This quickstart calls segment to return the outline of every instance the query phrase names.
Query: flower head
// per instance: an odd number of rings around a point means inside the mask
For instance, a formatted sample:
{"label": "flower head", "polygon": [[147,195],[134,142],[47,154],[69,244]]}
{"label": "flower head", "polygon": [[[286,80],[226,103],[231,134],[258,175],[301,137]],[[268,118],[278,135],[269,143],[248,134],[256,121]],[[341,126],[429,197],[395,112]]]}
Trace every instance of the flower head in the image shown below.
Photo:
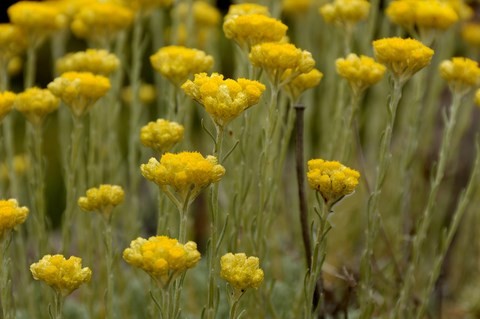
{"label": "flower head", "polygon": [[365,0],[334,0],[333,3],[325,4],[318,10],[327,23],[340,25],[341,26],[353,25],[367,18],[370,8],[370,3]]}
{"label": "flower head", "polygon": [[[305,91],[318,85],[323,77],[323,73],[316,69],[312,69],[309,73],[303,73],[295,77],[289,82],[285,85],[285,89],[293,100],[294,101],[298,100],[298,99]],[[285,79],[289,77],[291,72],[286,72],[284,75]]]}
{"label": "flower head", "polygon": [[349,168],[336,161],[327,161],[320,159],[314,159],[309,161],[308,162],[308,169],[307,178],[310,186],[319,192],[327,205],[332,206],[345,196],[353,193],[358,184],[360,176],[359,172]]}
{"label": "flower head", "polygon": [[26,36],[20,27],[9,23],[0,23],[0,65],[4,65],[10,61],[13,58],[19,55],[24,51],[27,46]]}
{"label": "flower head", "polygon": [[34,87],[35,88],[30,88],[21,93],[16,96],[15,103],[15,108],[22,113],[27,119],[30,122],[34,125],[41,125],[45,117],[50,113],[56,110],[59,106],[60,100],[47,89],[42,89]]}
{"label": "flower head", "polygon": [[63,100],[70,108],[72,112],[76,117],[80,117],[86,113],[93,106],[95,102],[106,94],[110,88],[110,82],[108,78],[100,75],[95,75],[89,72],[66,72],[49,84],[48,89],[55,95]]}
{"label": "flower head", "polygon": [[14,229],[17,225],[24,223],[28,215],[29,211],[27,207],[19,207],[17,200],[13,199],[7,200],[0,200],[0,241],[5,234],[9,231]]}
{"label": "flower head", "polygon": [[205,73],[195,74],[194,82],[189,80],[182,85],[182,88],[186,94],[204,106],[206,111],[212,118],[212,119],[218,126],[223,127],[247,109],[258,103],[262,94],[266,87],[259,82],[242,78],[237,80],[229,79],[224,79],[223,75],[216,73],[209,76]]}
{"label": "flower head", "polygon": [[336,65],[337,73],[348,81],[350,86],[355,94],[359,94],[369,87],[375,84],[381,80],[386,70],[385,66],[375,62],[373,58],[361,55],[360,57],[355,54],[350,54],[345,58],[336,59]]}
{"label": "flower head", "polygon": [[10,112],[13,107],[16,98],[15,94],[9,91],[3,91],[5,92],[0,92],[0,121]]}
{"label": "flower head", "polygon": [[244,15],[257,14],[268,16],[270,16],[270,13],[268,7],[266,6],[253,3],[243,3],[241,4],[234,4],[230,5],[228,12],[225,16],[224,19],[225,21],[236,18],[236,17]]}
{"label": "flower head", "polygon": [[221,257],[221,269],[220,276],[230,284],[235,289],[243,292],[245,290],[249,288],[258,288],[263,281],[264,277],[263,270],[259,268],[259,261],[258,257],[248,257],[243,253],[231,254],[233,253],[228,253]]}
{"label": "flower head", "polygon": [[33,263],[30,267],[34,280],[41,280],[53,288],[58,293],[60,293],[64,296],[68,296],[82,284],[90,281],[92,273],[88,267],[82,268],[82,259],[78,257],[72,256],[67,259],[62,255],[56,254],[58,255],[45,255],[41,260],[36,263]]}
{"label": "flower head", "polygon": [[89,72],[96,74],[107,76],[117,70],[120,64],[119,58],[105,50],[87,49],[88,50],[69,54],[56,61],[56,68],[59,73],[63,73],[72,71],[79,72]]}
{"label": "flower head", "polygon": [[461,33],[463,40],[469,45],[473,47],[479,48],[480,46],[480,23],[476,22],[469,22],[471,23],[466,23],[462,28]]}
{"label": "flower head", "polygon": [[193,267],[197,264],[201,257],[200,253],[198,252],[196,243],[191,241],[184,244],[179,243],[176,239],[172,239],[166,236],[155,236],[148,239],[138,238],[132,241],[129,248],[125,249],[123,253],[123,259],[132,266],[139,268],[143,270],[156,280],[165,288],[169,283],[180,274]]}
{"label": "flower head", "polygon": [[448,82],[450,89],[454,92],[463,94],[468,92],[472,88],[478,86],[480,83],[480,69],[477,62],[473,60],[467,58],[459,57],[455,57],[450,60],[446,60],[441,63],[439,68],[441,77]]}
{"label": "flower head", "polygon": [[116,185],[102,184],[97,188],[93,188],[87,189],[86,196],[78,198],[78,205],[82,210],[90,212],[93,211],[101,213],[106,220],[110,220],[111,216],[112,209],[120,204],[124,201],[124,191],[121,186]]}
{"label": "flower head", "polygon": [[146,125],[141,128],[140,138],[141,142],[144,146],[148,147],[161,154],[165,152],[170,150],[172,147],[183,139],[184,131],[184,127],[176,122],[171,122],[163,119],[159,119],[154,122],[150,122]]}
{"label": "flower head", "polygon": [[191,76],[194,74],[204,72],[210,69],[213,65],[213,57],[200,50],[188,48],[180,46],[168,46],[162,48],[150,57],[151,64],[155,70],[165,77],[175,85],[179,86],[187,80]]}
{"label": "flower head", "polygon": [[404,39],[396,37],[386,38],[373,41],[373,46],[376,59],[390,70],[395,78],[404,81],[408,80],[411,76],[429,64],[434,53],[434,51],[417,40],[411,39]]}

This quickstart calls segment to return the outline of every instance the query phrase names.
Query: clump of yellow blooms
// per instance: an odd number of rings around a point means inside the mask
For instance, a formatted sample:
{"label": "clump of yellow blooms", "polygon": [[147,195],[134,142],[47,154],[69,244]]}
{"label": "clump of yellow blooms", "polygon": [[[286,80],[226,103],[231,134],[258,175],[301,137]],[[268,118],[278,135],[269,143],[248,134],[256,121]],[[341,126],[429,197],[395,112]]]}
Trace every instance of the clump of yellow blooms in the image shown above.
{"label": "clump of yellow blooms", "polygon": [[124,190],[119,185],[102,184],[97,188],[93,187],[93,188],[88,189],[85,196],[79,198],[77,203],[80,208],[85,211],[90,212],[97,212],[101,213],[103,217],[107,220],[111,220],[111,213],[113,209],[124,201]]}
{"label": "clump of yellow blooms", "polygon": [[347,80],[354,94],[360,94],[367,88],[375,84],[381,80],[386,70],[385,66],[374,61],[375,60],[367,56],[361,55],[360,57],[355,54],[350,54],[345,58],[340,58],[336,60],[336,70],[339,75]]}
{"label": "clump of yellow blooms", "polygon": [[82,72],[89,72],[102,75],[107,76],[117,70],[120,64],[119,59],[113,54],[105,50],[87,49],[88,50],[69,54],[56,61],[56,69],[60,74],[71,71]]}
{"label": "clump of yellow blooms", "polygon": [[55,95],[63,100],[70,108],[72,112],[76,117],[80,117],[86,113],[93,106],[95,102],[106,94],[110,88],[110,82],[108,78],[100,75],[95,75],[89,72],[66,72],[49,84],[48,89]]}
{"label": "clump of yellow blooms", "polygon": [[266,42],[275,42],[280,40],[285,37],[288,27],[280,21],[262,14],[250,14],[248,15],[240,15],[234,18],[231,18],[225,21],[223,25],[223,29],[226,37],[235,41],[243,50],[247,52],[255,45]]}
{"label": "clump of yellow blooms", "polygon": [[[318,85],[323,77],[323,73],[316,69],[314,69],[309,72],[298,75],[285,85],[285,89],[290,96],[293,101],[296,102],[303,92]],[[287,73],[283,76],[288,78],[290,72],[285,72]]]}
{"label": "clump of yellow blooms", "polygon": [[21,54],[25,49],[27,45],[26,39],[25,35],[19,27],[9,23],[0,23],[0,67],[5,67],[11,59]]}
{"label": "clump of yellow blooms", "polygon": [[[191,8],[193,16],[194,23],[196,27],[205,28],[214,27],[218,25],[221,19],[221,15],[217,8],[204,1],[194,1]],[[189,8],[188,4],[184,2],[180,2],[175,8],[173,14],[181,21],[185,21],[189,14]]]}
{"label": "clump of yellow blooms", "polygon": [[233,253],[227,253],[221,257],[221,262],[220,260],[221,267],[220,276],[225,280],[236,290],[243,292],[249,288],[258,288],[263,281],[264,277],[264,273],[262,269],[259,268],[259,261],[258,257],[248,257],[243,253],[231,254]]}
{"label": "clump of yellow blooms", "polygon": [[183,139],[184,131],[184,127],[176,122],[171,122],[163,119],[159,119],[154,122],[150,122],[146,125],[141,128],[140,137],[141,142],[143,145],[152,149],[160,154],[170,150],[172,147]]}
{"label": "clump of yellow blooms", "polygon": [[267,6],[257,4],[253,3],[245,3],[241,4],[234,4],[230,5],[228,12],[224,18],[225,21],[236,18],[236,17],[244,15],[257,14],[268,16],[270,16],[269,10]]}
{"label": "clump of yellow blooms", "polygon": [[68,296],[82,284],[90,281],[92,273],[88,267],[82,268],[82,259],[78,257],[72,256],[67,259],[62,255],[59,254],[55,255],[45,255],[41,260],[36,263],[34,263],[29,267],[34,279],[43,281],[64,297]]}
{"label": "clump of yellow blooms", "polygon": [[141,172],[144,177],[158,185],[166,194],[171,194],[170,188],[175,192],[177,204],[183,205],[187,199],[192,202],[204,188],[211,184],[219,181],[225,173],[225,168],[218,164],[217,158],[213,156],[207,156],[205,159],[199,152],[182,152],[176,154],[170,153],[166,153],[161,157],[160,162],[154,158],[150,158],[149,163],[141,165]]}
{"label": "clump of yellow blooms", "polygon": [[16,98],[15,94],[9,91],[3,91],[5,92],[0,92],[0,121],[10,112],[13,107]]}
{"label": "clump of yellow blooms", "polygon": [[[310,72],[315,67],[315,62],[310,52],[300,49],[289,43],[268,42],[260,44],[253,47],[249,56],[251,63],[256,67],[262,68],[267,74],[271,82],[275,85],[288,83],[291,80],[301,74]],[[288,77],[285,76],[285,72],[290,72]]]}
{"label": "clump of yellow blooms", "polygon": [[319,11],[322,16],[327,23],[334,24],[342,26],[350,26],[355,24],[367,18],[370,8],[370,3],[365,0],[334,0],[333,2],[324,5],[320,7]]}
{"label": "clump of yellow blooms", "polygon": [[320,193],[326,204],[331,207],[345,196],[353,193],[358,184],[358,182],[360,175],[358,171],[349,168],[336,161],[326,161],[322,159],[313,159],[308,162],[308,168],[307,177],[309,185],[314,189]]}
{"label": "clump of yellow blooms", "polygon": [[446,60],[442,61],[439,67],[441,77],[448,82],[448,84],[452,92],[463,94],[467,93],[470,89],[479,85],[480,83],[480,69],[477,62],[473,60],[467,58],[461,57],[455,57],[450,60]]}
{"label": "clump of yellow blooms", "polygon": [[406,39],[395,37],[390,38],[386,38],[373,41],[373,46],[376,59],[383,64],[392,72],[393,76],[401,81],[406,81],[414,74],[429,64],[434,53],[434,51],[417,40],[411,39]]}
{"label": "clump of yellow blooms", "polygon": [[42,89],[35,87],[28,89],[21,93],[16,96],[15,103],[15,108],[23,114],[30,123],[37,126],[41,125],[48,114],[58,109],[60,102],[60,100],[47,89]]}
{"label": "clump of yellow blooms", "polygon": [[24,223],[28,215],[29,211],[27,207],[19,207],[17,200],[13,199],[7,200],[0,200],[0,241],[5,234],[9,231],[14,229],[17,225]]}
{"label": "clump of yellow blooms", "polygon": [[285,14],[292,15],[305,13],[311,8],[312,4],[312,0],[283,0],[282,9],[282,10]]}
{"label": "clump of yellow blooms", "polygon": [[165,77],[175,85],[179,86],[185,82],[188,78],[194,74],[204,72],[210,69],[213,65],[213,57],[200,50],[178,46],[168,46],[162,48],[150,57],[151,64],[155,70]]}
{"label": "clump of yellow blooms", "polygon": [[216,124],[221,127],[225,127],[230,122],[244,111],[259,102],[261,96],[265,89],[264,85],[257,81],[240,78],[236,81],[232,79],[224,79],[223,75],[216,73],[209,76],[205,73],[195,74],[194,82],[189,80],[182,85],[182,88],[186,94],[204,106],[205,110]]}
{"label": "clump of yellow blooms", "polygon": [[140,237],[132,241],[129,248],[125,249],[123,253],[123,259],[132,266],[137,267],[143,270],[160,284],[165,289],[172,280],[182,273],[189,269],[194,267],[199,261],[201,257],[195,242],[190,241],[185,244],[179,243],[177,239],[172,239],[166,236],[155,236],[148,239],[148,240]]}
{"label": "clump of yellow blooms", "polygon": [[[150,104],[154,102],[156,98],[156,90],[154,85],[145,83],[141,83],[140,86],[138,94],[140,99],[141,103],[146,104]],[[128,104],[132,102],[132,90],[131,86],[127,86],[122,89],[121,96],[123,101]]]}
{"label": "clump of yellow blooms", "polygon": [[465,42],[471,46],[478,48],[480,47],[480,23],[476,22],[471,22],[464,25],[463,26],[461,32],[462,37]]}

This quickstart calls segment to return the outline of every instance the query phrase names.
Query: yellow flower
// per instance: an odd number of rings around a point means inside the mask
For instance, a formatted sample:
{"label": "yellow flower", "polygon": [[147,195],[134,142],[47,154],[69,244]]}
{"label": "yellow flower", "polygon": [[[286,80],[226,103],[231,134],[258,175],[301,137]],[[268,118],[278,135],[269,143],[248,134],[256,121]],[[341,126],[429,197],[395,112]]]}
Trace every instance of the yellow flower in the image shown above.
{"label": "yellow flower", "polygon": [[349,54],[346,59],[340,58],[336,60],[336,67],[337,73],[348,81],[350,86],[355,94],[359,94],[369,87],[373,85],[381,80],[386,70],[385,66],[375,62],[373,58],[361,55],[360,57],[355,54]]}
{"label": "yellow flower", "polygon": [[476,22],[471,22],[466,24],[462,27],[461,34],[464,41],[471,46],[476,47],[480,47],[480,23]]}
{"label": "yellow flower", "polygon": [[429,64],[434,53],[434,51],[415,39],[404,39],[396,37],[391,37],[373,41],[373,46],[376,59],[387,67],[397,79],[404,81],[408,80],[411,76]]}
{"label": "yellow flower", "polygon": [[7,200],[0,200],[0,241],[5,234],[9,231],[14,229],[17,225],[24,223],[28,215],[29,211],[27,207],[19,207],[17,200],[13,199]]}
{"label": "yellow flower", "polygon": [[17,75],[22,71],[23,67],[23,61],[21,57],[19,56],[14,56],[8,61],[7,70],[9,76],[13,76]]}
{"label": "yellow flower", "polygon": [[0,121],[10,112],[13,107],[14,101],[15,103],[16,96],[15,94],[9,91],[3,91],[5,92],[0,92]]}
{"label": "yellow flower", "polygon": [[0,164],[0,178],[3,180],[8,180],[9,176],[9,170],[13,169],[13,170],[17,176],[23,176],[29,168],[30,166],[30,162],[28,157],[24,154],[20,155],[15,155],[13,159],[13,165],[9,164],[6,163],[8,162],[4,162]]}
{"label": "yellow flower", "polygon": [[473,17],[474,13],[474,12],[471,6],[467,4],[464,0],[447,0],[446,2],[454,9],[458,16],[460,20],[467,20]]}
{"label": "yellow flower", "polygon": [[210,69],[213,65],[213,57],[200,50],[188,48],[180,46],[168,46],[162,48],[150,57],[151,64],[155,70],[165,77],[175,85],[179,86],[187,80],[191,76],[194,74],[204,72]]}
{"label": "yellow flower", "polygon": [[155,158],[151,158],[147,164],[142,164],[140,168],[143,176],[158,185],[163,191],[171,194],[170,188],[176,193],[178,204],[183,205],[187,199],[192,202],[203,189],[211,184],[219,181],[225,173],[224,167],[218,164],[216,156],[207,156],[205,159],[199,152],[182,152],[177,154],[169,153],[165,153],[158,162]]}
{"label": "yellow flower", "polygon": [[88,50],[69,54],[56,61],[56,68],[59,74],[72,71],[81,72],[90,72],[96,74],[107,76],[117,70],[120,64],[120,62],[116,55],[112,54],[105,50],[87,49]]}
{"label": "yellow flower", "polygon": [[92,273],[88,267],[82,268],[82,259],[78,257],[72,256],[67,260],[63,255],[45,255],[39,262],[31,264],[30,269],[34,279],[43,281],[48,285],[54,289],[57,293],[61,293],[64,297],[70,294],[82,284],[90,281]]}
{"label": "yellow flower", "polygon": [[110,83],[109,79],[103,76],[93,74],[89,72],[66,72],[49,84],[48,89],[55,95],[63,100],[70,108],[72,112],[76,117],[80,117],[86,113],[93,106],[95,102],[106,94],[110,88]]}
{"label": "yellow flower", "polygon": [[133,12],[125,7],[111,3],[93,3],[83,6],[82,8],[75,16],[71,26],[72,31],[78,38],[83,38],[102,43],[110,41],[117,33],[129,27],[133,21]]}
{"label": "yellow flower", "polygon": [[477,62],[473,60],[467,58],[459,57],[455,57],[450,60],[445,60],[439,65],[440,73],[441,77],[448,82],[450,89],[454,92],[462,94],[467,93],[470,89],[479,85],[480,83],[480,69]]}
{"label": "yellow flower", "polygon": [[224,80],[223,75],[214,72],[210,77],[205,73],[195,74],[194,82],[189,80],[182,85],[182,88],[186,94],[204,106],[206,111],[217,125],[221,127],[225,126],[244,111],[259,102],[261,96],[265,89],[265,86],[257,81],[241,78],[236,81],[231,79]]}
{"label": "yellow flower", "polygon": [[124,201],[124,191],[122,187],[115,185],[103,184],[96,188],[91,188],[87,190],[85,197],[80,197],[77,203],[80,208],[85,211],[89,212],[93,211],[101,213],[106,220],[110,220],[112,209],[120,204]]}
{"label": "yellow flower", "polygon": [[60,100],[47,89],[42,89],[34,87],[35,88],[30,88],[21,93],[16,96],[15,103],[15,108],[22,113],[26,117],[28,121],[37,126],[42,124],[45,117],[50,113],[58,109]]}
{"label": "yellow flower", "polygon": [[286,34],[288,27],[280,21],[261,14],[251,14],[247,15],[242,15],[226,20],[223,25],[223,29],[226,37],[233,40],[245,51],[249,51],[251,47],[259,43],[280,41]]}
{"label": "yellow flower", "polygon": [[242,292],[249,288],[258,288],[263,281],[264,277],[264,273],[262,269],[259,268],[259,261],[258,257],[248,257],[243,253],[231,254],[233,253],[228,253],[221,257],[221,267],[220,276],[230,284],[233,288]]}
{"label": "yellow flower", "polygon": [[[280,43],[272,42],[270,43],[263,43],[253,47],[249,56],[251,63],[256,67],[263,68],[269,77],[270,81],[275,85],[288,83],[291,80],[301,74],[310,72],[314,68],[315,63],[310,52],[296,48],[293,44],[287,43]],[[290,72],[288,77],[285,76],[285,72]]]}
{"label": "yellow flower", "polygon": [[308,167],[307,178],[310,186],[319,192],[327,205],[332,206],[345,196],[353,193],[358,184],[358,181],[361,175],[357,171],[349,168],[336,161],[327,161],[320,159],[315,159],[308,161]]}
{"label": "yellow flower", "polygon": [[163,119],[159,119],[155,122],[150,122],[146,125],[141,128],[140,139],[142,144],[147,147],[151,148],[155,151],[161,154],[169,150],[176,144],[183,139],[184,130],[183,126],[175,122],[171,122]]}
{"label": "yellow flower", "polygon": [[475,102],[479,107],[480,105],[480,89],[478,89],[475,94]]}
{"label": "yellow flower", "polygon": [[352,25],[366,19],[368,15],[370,8],[370,3],[365,0],[334,0],[333,3],[325,4],[318,10],[326,22],[331,24],[335,24],[343,26]]}
{"label": "yellow flower", "polygon": [[197,264],[201,257],[195,242],[190,241],[183,245],[176,240],[165,236],[155,236],[148,239],[138,238],[132,241],[129,248],[125,249],[123,253],[123,259],[132,266],[142,269],[159,283],[163,287],[167,287],[169,283],[179,275]]}
{"label": "yellow flower", "polygon": [[[285,89],[293,100],[293,101],[297,101],[301,94],[307,90],[314,87],[318,85],[323,77],[323,73],[316,69],[314,69],[307,73],[303,73],[299,75],[285,85]],[[287,77],[289,76],[287,73]]]}
{"label": "yellow flower", "polygon": [[[191,11],[192,11],[194,23],[196,27],[205,28],[215,27],[219,24],[221,17],[220,13],[217,8],[204,1],[195,1],[192,5]],[[184,2],[180,2],[174,9],[173,16],[181,21],[185,21],[190,13],[189,14],[190,9],[188,4]]]}
{"label": "yellow flower", "polygon": [[234,4],[230,5],[227,15],[224,18],[225,21],[236,18],[236,17],[244,15],[257,14],[268,16],[270,16],[269,10],[267,6],[251,3],[244,3],[242,4]]}
{"label": "yellow flower", "polygon": [[[156,90],[154,85],[145,83],[141,83],[140,85],[139,92],[138,92],[141,103],[146,104],[150,104],[154,102],[156,98]],[[122,99],[126,104],[130,104],[132,101],[132,91],[131,86],[128,86],[123,88],[121,94]]]}
{"label": "yellow flower", "polygon": [[305,13],[311,8],[312,4],[312,0],[283,0],[283,6],[282,8],[284,13],[290,15],[302,14]]}
{"label": "yellow flower", "polygon": [[4,65],[10,61],[13,58],[21,54],[25,49],[27,45],[26,38],[25,34],[22,32],[21,28],[15,25],[7,23],[0,23],[0,65]]}

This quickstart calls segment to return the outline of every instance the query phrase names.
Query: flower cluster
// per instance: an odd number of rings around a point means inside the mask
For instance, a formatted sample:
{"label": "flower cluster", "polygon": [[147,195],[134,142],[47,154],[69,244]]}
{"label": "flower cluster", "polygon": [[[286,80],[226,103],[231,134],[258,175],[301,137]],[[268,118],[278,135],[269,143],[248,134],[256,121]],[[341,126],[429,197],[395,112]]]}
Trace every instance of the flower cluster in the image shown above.
{"label": "flower cluster", "polygon": [[466,93],[473,87],[477,87],[480,83],[480,69],[477,62],[473,60],[467,58],[459,57],[455,57],[450,60],[446,60],[441,63],[439,67],[441,77],[448,82],[450,89],[454,92],[462,94]]}
{"label": "flower cluster", "polygon": [[386,70],[385,66],[375,62],[373,58],[361,55],[360,57],[355,54],[350,54],[345,58],[336,59],[336,70],[339,75],[347,80],[354,94],[360,94],[367,88],[373,85],[381,80]]}
{"label": "flower cluster", "polygon": [[69,54],[56,61],[56,69],[60,74],[73,71],[78,72],[90,72],[96,74],[107,76],[119,68],[120,62],[118,58],[114,55],[105,50],[88,49],[84,51]]}
{"label": "flower cluster", "polygon": [[320,14],[321,14],[327,23],[340,25],[341,26],[345,26],[352,25],[361,21],[365,19],[368,15],[370,7],[370,3],[365,0],[334,0],[333,3],[326,4],[319,9]]}
{"label": "flower cluster", "polygon": [[34,87],[35,88],[30,88],[21,93],[16,96],[15,103],[15,108],[22,113],[27,119],[30,122],[34,125],[38,126],[42,124],[46,115],[58,109],[60,100],[47,89],[42,89]]}
{"label": "flower cluster", "polygon": [[464,25],[463,26],[461,32],[462,37],[464,41],[468,44],[473,47],[479,48],[480,46],[480,23],[476,22],[472,22]]}
{"label": "flower cluster", "polygon": [[326,161],[322,159],[314,159],[309,161],[308,162],[308,169],[307,178],[310,186],[319,192],[327,205],[332,206],[345,196],[353,193],[358,184],[360,176],[359,172],[349,168],[336,161]]}
{"label": "flower cluster", "polygon": [[58,255],[45,255],[39,262],[31,264],[30,269],[34,279],[43,281],[48,285],[52,287],[55,291],[63,296],[68,296],[82,284],[90,281],[92,273],[88,267],[82,268],[82,259],[78,257],[72,256],[67,259],[62,255],[56,254]]}
{"label": "flower cluster", "polygon": [[[290,96],[293,101],[297,101],[301,94],[307,90],[314,87],[318,85],[323,77],[323,73],[316,69],[314,69],[309,72],[301,74],[295,77],[285,85],[285,89]],[[283,78],[290,78],[291,69],[284,74]]]}
{"label": "flower cluster", "polygon": [[195,74],[195,81],[188,81],[181,86],[186,94],[204,106],[206,112],[210,115],[212,119],[218,126],[223,127],[239,115],[245,110],[258,103],[262,94],[265,90],[265,86],[259,82],[242,78],[237,80],[229,79],[224,79],[223,75],[215,73],[209,76],[205,73]]}
{"label": "flower cluster", "polygon": [[25,35],[21,28],[12,24],[6,23],[0,23],[0,67],[5,67],[10,60],[15,57],[21,54],[25,49],[27,45]]}
{"label": "flower cluster", "polygon": [[258,288],[263,281],[264,277],[264,273],[262,269],[259,268],[259,259],[256,257],[248,257],[243,253],[231,254],[233,253],[228,253],[221,257],[221,269],[220,276],[230,284],[233,288],[242,292],[249,288]]}
{"label": "flower cluster", "polygon": [[78,205],[82,210],[90,212],[93,211],[101,213],[106,220],[110,220],[111,214],[112,209],[120,204],[124,201],[124,191],[121,187],[116,185],[102,184],[97,188],[93,188],[87,189],[86,196],[78,198]]}
{"label": "flower cluster", "polygon": [[201,256],[197,249],[197,243],[190,241],[185,244],[179,243],[177,239],[172,239],[166,236],[156,236],[148,238],[148,240],[140,237],[132,241],[129,248],[125,249],[123,253],[123,259],[128,263],[145,271],[153,278],[158,281],[161,286],[166,288],[170,282],[180,274],[189,269],[194,267],[199,261]]}
{"label": "flower cluster", "polygon": [[24,223],[28,215],[29,211],[27,207],[19,207],[17,200],[13,199],[7,200],[0,200],[0,241],[5,234],[9,231],[13,229],[18,225]]}
{"label": "flower cluster", "polygon": [[210,69],[213,65],[213,57],[200,50],[188,48],[181,46],[168,46],[162,48],[150,57],[151,64],[155,70],[165,77],[175,85],[179,86],[187,80],[191,76],[194,74],[204,72]]}
{"label": "flower cluster", "polygon": [[5,92],[0,92],[0,120],[1,120],[10,112],[13,107],[16,98],[15,94],[9,91],[3,91]]}
{"label": "flower cluster", "polygon": [[176,122],[171,122],[163,119],[159,119],[154,122],[150,122],[146,125],[141,128],[140,137],[141,142],[144,146],[148,147],[161,154],[165,152],[170,150],[173,146],[183,139],[184,131],[184,127]]}

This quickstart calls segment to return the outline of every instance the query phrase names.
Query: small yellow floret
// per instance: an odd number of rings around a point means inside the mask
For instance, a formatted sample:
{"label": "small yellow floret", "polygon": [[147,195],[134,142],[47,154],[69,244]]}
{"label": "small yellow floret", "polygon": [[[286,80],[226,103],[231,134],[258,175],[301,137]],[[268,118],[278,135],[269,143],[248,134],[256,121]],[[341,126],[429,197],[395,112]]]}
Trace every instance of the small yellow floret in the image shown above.
{"label": "small yellow floret", "polygon": [[355,54],[349,54],[346,59],[342,58],[336,60],[336,67],[337,73],[348,81],[350,86],[355,94],[359,94],[369,87],[373,85],[381,80],[386,70],[385,66],[375,62],[373,58],[361,55],[360,57]]}
{"label": "small yellow floret", "polygon": [[341,26],[353,25],[367,18],[370,8],[370,3],[365,0],[334,0],[333,3],[326,4],[319,9],[320,14],[321,14],[327,23],[340,25]]}
{"label": "small yellow floret", "polygon": [[320,159],[315,159],[308,161],[308,169],[307,178],[310,186],[319,192],[327,205],[331,206],[339,201],[345,196],[353,193],[358,184],[360,176],[359,172],[349,168],[336,161],[327,161]]}
{"label": "small yellow floret", "polygon": [[0,66],[3,67],[7,63],[13,58],[19,55],[24,51],[27,46],[26,36],[22,31],[20,27],[14,25],[9,23],[0,23]]}
{"label": "small yellow floret", "polygon": [[184,130],[183,126],[175,122],[171,122],[163,119],[159,119],[155,122],[150,122],[146,125],[141,128],[140,139],[142,144],[147,147],[151,148],[160,154],[170,150],[172,147],[183,139]]}
{"label": "small yellow floret", "polygon": [[15,94],[9,91],[3,91],[5,92],[0,92],[0,121],[10,112],[13,107],[14,101],[15,103],[16,96]]}
{"label": "small yellow floret", "polygon": [[26,117],[28,121],[35,125],[41,125],[45,117],[50,113],[58,109],[60,100],[47,89],[42,89],[34,87],[35,88],[30,88],[21,93],[17,95],[15,102],[15,108],[22,113]]}
{"label": "small yellow floret", "polygon": [[472,22],[466,24],[462,27],[461,34],[464,41],[471,46],[478,48],[480,47],[480,23],[476,22]]}
{"label": "small yellow floret", "polygon": [[270,16],[270,14],[269,10],[267,6],[251,3],[245,3],[241,4],[234,4],[230,5],[227,15],[224,18],[225,21],[236,18],[236,17],[244,15],[257,14],[268,16]]}
{"label": "small yellow floret", "polygon": [[224,79],[223,75],[216,73],[209,76],[205,73],[195,74],[194,82],[189,80],[182,85],[182,88],[186,94],[201,104],[217,125],[221,127],[225,126],[244,111],[259,102],[261,96],[265,89],[265,86],[259,82],[241,78],[237,80],[228,79]]}
{"label": "small yellow floret", "polygon": [[87,49],[88,50],[69,54],[56,61],[56,69],[60,74],[71,71],[82,72],[90,72],[96,74],[107,76],[119,68],[120,62],[116,55],[112,54],[105,50]]}
{"label": "small yellow floret", "polygon": [[132,266],[142,269],[159,283],[162,287],[166,287],[174,279],[179,275],[189,269],[194,267],[199,261],[201,256],[197,249],[197,246],[195,242],[190,241],[183,245],[176,240],[165,236],[155,236],[148,239],[138,238],[132,241],[129,248],[125,249],[123,253],[123,259]]}
{"label": "small yellow floret", "polygon": [[450,60],[446,60],[441,63],[439,68],[441,77],[448,82],[450,89],[454,92],[463,94],[468,92],[472,88],[478,86],[480,83],[480,69],[477,62],[473,60],[467,58],[459,57],[455,57]]}
{"label": "small yellow floret", "polygon": [[162,48],[150,57],[151,64],[155,70],[165,77],[175,85],[179,86],[185,82],[189,77],[197,73],[208,71],[213,65],[213,57],[200,50],[188,48],[181,46],[168,46]]}
{"label": "small yellow floret", "polygon": [[89,212],[93,212],[93,211],[101,213],[106,220],[110,220],[112,209],[120,204],[124,201],[124,191],[121,186],[115,185],[103,184],[96,188],[92,188],[88,189],[85,196],[79,198],[77,203],[80,208],[85,211]]}
{"label": "small yellow floret", "polygon": [[[323,77],[323,73],[316,69],[314,69],[307,73],[303,73],[299,75],[285,85],[285,89],[290,95],[295,102],[305,91],[318,85]],[[285,76],[289,77],[289,73]]]}
{"label": "small yellow floret", "polygon": [[67,260],[63,255],[56,255],[45,255],[39,262],[31,264],[30,269],[34,279],[43,281],[54,289],[56,292],[60,293],[64,296],[68,296],[82,284],[90,281],[92,273],[88,267],[82,268],[82,259],[78,257],[72,256]]}
{"label": "small yellow floret", "polygon": [[29,211],[27,207],[19,207],[17,200],[13,199],[7,200],[0,200],[0,241],[5,234],[9,231],[14,229],[17,225],[24,223],[28,215]]}
{"label": "small yellow floret", "polygon": [[264,273],[262,269],[259,268],[259,257],[248,257],[243,253],[231,254],[233,253],[228,253],[221,257],[221,267],[220,276],[230,284],[233,288],[242,292],[249,288],[253,288],[258,289],[264,278]]}

